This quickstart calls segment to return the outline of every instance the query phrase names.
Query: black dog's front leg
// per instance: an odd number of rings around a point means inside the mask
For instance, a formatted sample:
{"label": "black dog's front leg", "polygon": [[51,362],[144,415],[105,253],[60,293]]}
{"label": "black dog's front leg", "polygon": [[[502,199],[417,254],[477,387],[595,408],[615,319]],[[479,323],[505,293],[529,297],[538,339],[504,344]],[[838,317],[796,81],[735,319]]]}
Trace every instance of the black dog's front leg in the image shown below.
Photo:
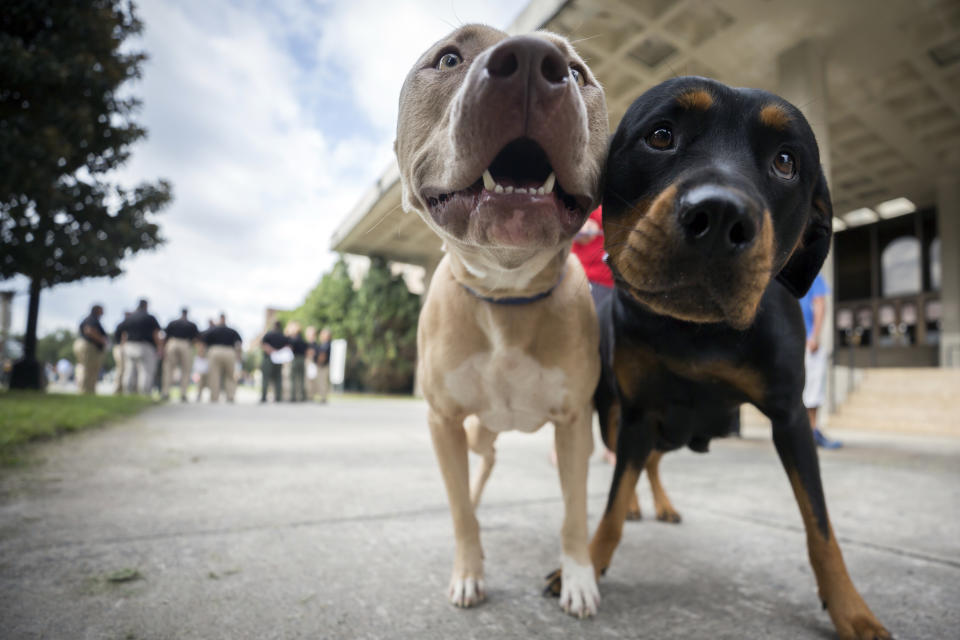
{"label": "black dog's front leg", "polygon": [[779,456],[791,483],[805,526],[810,561],[815,574],[822,603],[829,613],[839,636],[844,639],[889,639],[891,635],[876,618],[857,591],[849,576],[828,516],[820,475],[817,453],[806,411],[799,405],[787,415],[773,418],[773,438]]}
{"label": "black dog's front leg", "polygon": [[636,485],[645,463],[653,449],[655,433],[655,426],[651,420],[650,415],[639,408],[622,403],[617,442],[617,459],[605,512],[591,541],[590,550],[591,561],[598,576],[603,574],[609,566],[613,554],[621,539],[623,526],[631,505],[635,498]]}

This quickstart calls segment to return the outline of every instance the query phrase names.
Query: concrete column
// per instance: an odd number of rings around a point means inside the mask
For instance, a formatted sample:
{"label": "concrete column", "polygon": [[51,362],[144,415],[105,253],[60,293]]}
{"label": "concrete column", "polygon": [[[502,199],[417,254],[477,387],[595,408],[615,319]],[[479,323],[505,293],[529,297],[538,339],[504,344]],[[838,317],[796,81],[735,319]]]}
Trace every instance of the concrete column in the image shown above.
{"label": "concrete column", "polygon": [[937,184],[937,218],[938,230],[941,246],[940,254],[941,266],[941,303],[942,313],[941,320],[940,363],[941,367],[960,368],[960,179],[957,175],[941,176]]}
{"label": "concrete column", "polygon": [[[777,93],[801,109],[813,130],[818,142],[821,165],[828,183],[832,184],[828,122],[829,111],[826,81],[826,61],[823,55],[824,47],[822,43],[807,39],[781,53],[777,60],[778,82]],[[833,251],[832,247],[823,267],[822,274],[830,290],[821,340],[822,347],[833,355],[834,339],[834,310],[835,284]],[[827,377],[826,408],[831,414],[835,409],[833,402],[833,367],[831,362],[831,371]]]}

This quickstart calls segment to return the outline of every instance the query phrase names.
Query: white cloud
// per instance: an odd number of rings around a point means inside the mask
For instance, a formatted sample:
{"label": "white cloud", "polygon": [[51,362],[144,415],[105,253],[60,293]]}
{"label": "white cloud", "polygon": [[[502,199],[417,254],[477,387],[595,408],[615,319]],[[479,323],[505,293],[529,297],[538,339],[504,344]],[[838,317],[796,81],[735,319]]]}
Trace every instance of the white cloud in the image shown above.
{"label": "white cloud", "polygon": [[357,103],[374,127],[392,139],[395,128],[400,89],[407,73],[413,64],[428,47],[454,29],[464,24],[479,22],[505,29],[522,7],[521,3],[501,0],[485,3],[444,0],[429,2],[406,2],[386,3],[375,0],[357,0],[353,2],[336,3],[332,8],[332,21],[336,28],[325,29],[318,43],[319,57],[341,72]]}
{"label": "white cloud", "polygon": [[[95,300],[107,306],[106,325],[114,325],[139,296],[147,296],[162,323],[175,316],[181,304],[189,305],[200,322],[222,309],[247,339],[261,330],[265,306],[295,307],[334,260],[328,246],[332,231],[390,160],[399,90],[409,65],[431,44],[460,23],[481,21],[504,27],[521,8],[513,2],[480,3],[450,2],[383,3],[365,0],[318,4],[309,0],[279,3],[277,8],[254,0],[211,0],[203,2],[152,0],[137,5],[147,30],[140,44],[151,55],[142,80],[130,89],[145,102],[138,120],[149,129],[149,139],[138,145],[120,176],[126,184],[165,177],[173,182],[175,202],[157,218],[168,243],[156,252],[137,256],[125,263],[126,274],[115,280],[93,279],[44,291],[41,302],[40,334],[62,326],[74,327]],[[20,333],[25,325],[26,295],[16,297],[13,332]],[[0,285],[26,291],[24,278]]]}

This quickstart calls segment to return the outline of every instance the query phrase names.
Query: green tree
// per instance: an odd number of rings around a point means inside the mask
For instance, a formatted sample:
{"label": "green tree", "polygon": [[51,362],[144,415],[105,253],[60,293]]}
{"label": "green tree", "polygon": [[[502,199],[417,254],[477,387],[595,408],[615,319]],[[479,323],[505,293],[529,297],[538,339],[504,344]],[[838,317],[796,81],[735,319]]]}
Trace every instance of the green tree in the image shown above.
{"label": "green tree", "polygon": [[302,305],[292,311],[280,314],[281,321],[296,321],[305,326],[329,327],[334,338],[346,338],[348,346],[345,386],[375,391],[396,392],[411,391],[416,361],[416,330],[420,305],[419,296],[410,293],[402,278],[392,276],[386,259],[374,257],[361,286],[355,290],[345,261],[341,258],[308,295]]}
{"label": "green tree", "polygon": [[387,260],[374,256],[371,260],[370,268],[356,293],[348,315],[348,326],[356,348],[356,356],[362,368],[360,376],[365,388],[377,391],[412,391],[416,361],[416,335],[420,304],[419,296],[410,292],[402,278],[391,274]]}
{"label": "green tree", "polygon": [[111,183],[109,175],[128,159],[132,145],[147,133],[132,119],[141,102],[121,89],[128,80],[138,78],[146,54],[123,47],[125,39],[143,30],[131,2],[120,0],[16,0],[4,3],[0,16],[0,251],[0,279],[20,274],[30,279],[30,297],[23,358],[15,367],[10,386],[40,387],[40,372],[36,357],[36,331],[41,289],[85,278],[120,275],[122,260],[138,251],[155,248],[161,241],[159,228],[149,217],[170,202],[170,185],[164,181],[142,184],[128,190]]}
{"label": "green tree", "polygon": [[65,358],[73,362],[75,361],[73,350],[73,343],[76,337],[74,332],[68,329],[59,329],[39,339],[37,343],[36,353],[39,362],[44,363],[56,364],[61,358]]}
{"label": "green tree", "polygon": [[346,262],[340,257],[329,272],[323,275],[316,287],[310,292],[302,305],[290,313],[280,314],[283,322],[294,320],[305,326],[315,325],[318,330],[324,327],[329,327],[334,337],[346,337],[348,333],[347,320],[349,311],[353,304],[355,293]]}

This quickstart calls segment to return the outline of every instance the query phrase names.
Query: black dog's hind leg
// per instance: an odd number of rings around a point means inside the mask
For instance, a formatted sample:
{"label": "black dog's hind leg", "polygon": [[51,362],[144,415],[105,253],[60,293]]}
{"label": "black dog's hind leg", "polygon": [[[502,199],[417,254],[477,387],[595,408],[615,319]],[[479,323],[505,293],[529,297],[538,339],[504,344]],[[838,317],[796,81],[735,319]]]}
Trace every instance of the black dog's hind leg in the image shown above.
{"label": "black dog's hind leg", "polygon": [[617,439],[617,459],[607,503],[605,511],[590,544],[591,561],[598,576],[605,572],[622,535],[623,526],[632,503],[636,503],[636,485],[644,465],[653,449],[654,439],[654,427],[641,410],[621,405],[620,427]]}
{"label": "black dog's hind leg", "polygon": [[773,417],[773,438],[779,456],[791,483],[805,526],[810,561],[817,580],[819,595],[833,622],[840,638],[861,640],[888,639],[892,637],[876,618],[857,591],[849,576],[838,544],[830,523],[823,492],[816,449],[806,412],[801,405],[796,410],[782,417]]}
{"label": "black dog's hind leg", "polygon": [[665,452],[657,450],[653,450],[645,463],[644,468],[648,475],[654,502],[656,517],[659,521],[677,524],[681,522],[682,518],[673,506],[662,484],[659,474],[659,464]]}

